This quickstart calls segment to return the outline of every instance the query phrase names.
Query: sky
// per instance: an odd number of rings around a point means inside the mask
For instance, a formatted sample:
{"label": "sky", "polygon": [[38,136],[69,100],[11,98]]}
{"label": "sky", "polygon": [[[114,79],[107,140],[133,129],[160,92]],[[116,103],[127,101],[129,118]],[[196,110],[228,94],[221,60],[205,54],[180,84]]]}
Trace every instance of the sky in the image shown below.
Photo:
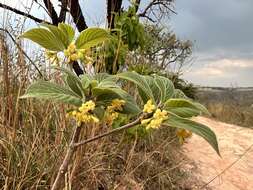
{"label": "sky", "polygon": [[[252,9],[253,5],[253,0],[176,0],[174,7],[177,14],[171,14],[170,18],[164,21],[167,26],[176,33],[179,38],[193,41],[194,45],[193,52],[192,66],[185,68],[183,78],[198,85],[207,86],[224,86],[228,87],[249,86],[253,86],[253,13]],[[80,0],[85,17],[87,21],[88,25],[104,25],[105,21],[105,0]],[[22,9],[28,0],[0,0],[0,2]],[[32,10],[32,14],[45,19],[47,15],[41,15],[38,7]],[[57,6],[57,0],[53,0],[55,4]],[[124,5],[127,6],[127,0]]]}

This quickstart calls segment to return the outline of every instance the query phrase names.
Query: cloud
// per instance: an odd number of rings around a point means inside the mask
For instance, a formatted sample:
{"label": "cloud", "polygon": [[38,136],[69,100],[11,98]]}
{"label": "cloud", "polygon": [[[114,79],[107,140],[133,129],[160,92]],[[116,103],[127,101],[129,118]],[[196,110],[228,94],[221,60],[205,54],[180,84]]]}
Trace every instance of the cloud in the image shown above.
{"label": "cloud", "polygon": [[171,17],[171,26],[178,36],[184,39],[191,39],[194,43],[194,52],[195,62],[192,67],[191,72],[186,72],[185,77],[190,81],[205,85],[215,85],[215,84],[228,86],[232,82],[236,81],[238,85],[244,85],[253,86],[253,78],[251,73],[253,73],[253,37],[252,39],[253,29],[252,21],[253,13],[252,9],[253,5],[253,0],[245,0],[241,1],[235,0],[222,0],[218,1],[210,0],[186,0],[188,1],[178,0],[176,3],[176,10],[178,14]]}
{"label": "cloud", "polygon": [[226,58],[228,59],[219,59],[203,64],[193,67],[189,71],[184,74],[184,78],[196,84],[206,86],[231,86],[231,84],[235,84],[238,86],[252,86],[253,61],[253,60],[243,59],[230,59]]}

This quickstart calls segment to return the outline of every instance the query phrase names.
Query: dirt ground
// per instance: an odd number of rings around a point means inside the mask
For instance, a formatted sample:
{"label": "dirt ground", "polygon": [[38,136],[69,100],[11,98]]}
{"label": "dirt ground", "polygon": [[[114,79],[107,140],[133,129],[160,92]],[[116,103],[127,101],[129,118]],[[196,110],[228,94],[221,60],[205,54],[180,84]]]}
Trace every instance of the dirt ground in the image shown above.
{"label": "dirt ground", "polygon": [[[214,151],[203,139],[195,135],[192,136],[184,146],[183,150],[189,159],[184,167],[193,177],[191,182],[188,181],[188,186],[191,189],[200,189],[223,190],[253,190],[253,147],[251,147],[253,143],[253,129],[246,128],[215,121],[207,118],[199,117],[195,119],[195,120],[208,126],[214,130],[217,136],[221,154],[221,159]],[[211,181],[214,177],[216,179]],[[219,175],[222,171],[223,173]]]}

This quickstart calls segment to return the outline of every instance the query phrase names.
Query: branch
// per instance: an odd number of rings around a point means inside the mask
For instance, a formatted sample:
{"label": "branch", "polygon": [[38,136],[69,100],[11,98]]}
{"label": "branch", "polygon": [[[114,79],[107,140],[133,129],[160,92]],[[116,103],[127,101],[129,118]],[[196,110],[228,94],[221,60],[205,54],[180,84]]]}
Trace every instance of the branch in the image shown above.
{"label": "branch", "polygon": [[135,3],[135,10],[137,14],[140,4],[141,0],[136,0]]}
{"label": "branch", "polygon": [[[154,11],[153,7],[158,7],[158,9],[162,14],[166,14],[168,10],[170,12],[171,12],[175,14],[177,14],[176,12],[169,7],[173,1],[174,0],[152,0],[141,13],[138,14],[139,17],[144,17],[149,18],[151,17],[147,17],[147,13],[151,11],[155,17],[156,16],[155,9]],[[165,12],[162,10],[165,9]]]}
{"label": "branch", "polygon": [[144,117],[140,116],[139,118],[132,122],[122,126],[118,128],[112,130],[108,132],[104,133],[100,135],[98,135],[89,139],[74,144],[74,147],[78,147],[84,145],[88,143],[99,139],[110,135],[116,133],[120,132],[120,131],[128,129],[138,124],[140,124],[141,120]]}
{"label": "branch", "polygon": [[60,13],[58,21],[59,19],[59,22],[65,22],[66,17],[67,7],[68,1],[66,0],[62,0],[61,3],[62,3]]}
{"label": "branch", "polygon": [[82,126],[76,126],[76,127],[73,133],[71,141],[66,154],[62,163],[57,174],[57,176],[55,180],[51,189],[52,190],[58,190],[60,187],[62,183],[61,183],[64,178],[65,174],[67,171],[69,163],[70,163],[73,156],[76,150],[76,147],[73,146],[78,140],[81,132]]}
{"label": "branch", "polygon": [[44,4],[47,9],[49,15],[52,20],[53,25],[58,25],[59,22],[57,13],[56,12],[50,0],[43,0]]}
{"label": "branch", "polygon": [[109,28],[113,29],[114,27],[114,20],[115,14],[119,14],[121,10],[122,2],[122,0],[107,0],[107,16],[108,28]]}
{"label": "branch", "polygon": [[85,20],[79,3],[78,0],[69,0],[68,3],[69,1],[68,5],[70,9],[70,13],[73,18],[74,22],[76,25],[79,32],[83,31],[84,30],[88,27]]}
{"label": "branch", "polygon": [[33,16],[27,13],[21,11],[17,9],[11,7],[7,5],[0,3],[0,8],[1,8],[12,11],[13,12],[19,15],[25,16],[26,17],[35,21],[35,22],[42,23],[42,22],[47,23],[49,24],[50,23],[46,21]]}

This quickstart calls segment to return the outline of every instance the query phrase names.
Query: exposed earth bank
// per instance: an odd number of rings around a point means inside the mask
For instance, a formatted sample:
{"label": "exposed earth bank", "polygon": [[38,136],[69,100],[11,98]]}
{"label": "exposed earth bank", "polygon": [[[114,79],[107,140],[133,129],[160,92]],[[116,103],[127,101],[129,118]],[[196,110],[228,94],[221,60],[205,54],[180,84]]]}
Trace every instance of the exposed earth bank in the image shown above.
{"label": "exposed earth bank", "polygon": [[184,154],[190,159],[186,163],[184,169],[188,171],[193,178],[184,185],[188,186],[191,189],[200,189],[223,190],[253,190],[253,146],[252,148],[253,140],[253,129],[245,128],[220,122],[210,119],[202,117],[195,118],[195,120],[208,126],[216,133],[218,139],[221,155],[221,159],[214,151],[203,139],[195,135],[193,135],[183,147]]}

